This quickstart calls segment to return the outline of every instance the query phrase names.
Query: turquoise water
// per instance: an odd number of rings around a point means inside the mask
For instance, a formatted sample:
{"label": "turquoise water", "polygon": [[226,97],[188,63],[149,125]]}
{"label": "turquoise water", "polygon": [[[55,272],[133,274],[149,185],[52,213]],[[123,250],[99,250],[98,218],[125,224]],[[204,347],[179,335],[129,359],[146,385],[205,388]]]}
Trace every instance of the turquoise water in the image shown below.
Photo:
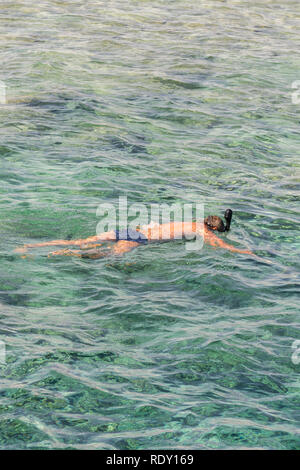
{"label": "turquoise water", "polygon": [[[299,188],[299,138],[300,104],[292,103],[292,83],[299,78],[299,1],[133,1],[34,1],[22,0],[1,3],[0,80],[6,84],[7,105],[0,105],[0,260],[0,339],[7,355],[0,365],[0,449],[240,449],[244,448],[299,449],[299,367],[292,359],[294,341],[299,339]],[[221,214],[229,206],[235,211],[231,231],[222,237],[235,246],[251,249],[273,263],[261,263],[249,257],[206,246],[200,252],[187,252],[184,242],[155,244],[137,249],[120,258],[93,260],[65,257],[47,258],[48,249],[37,249],[26,259],[12,252],[16,246],[53,239],[94,235],[99,219],[95,213],[100,202],[118,203],[118,197],[126,195],[130,203],[205,203],[205,214]]]}

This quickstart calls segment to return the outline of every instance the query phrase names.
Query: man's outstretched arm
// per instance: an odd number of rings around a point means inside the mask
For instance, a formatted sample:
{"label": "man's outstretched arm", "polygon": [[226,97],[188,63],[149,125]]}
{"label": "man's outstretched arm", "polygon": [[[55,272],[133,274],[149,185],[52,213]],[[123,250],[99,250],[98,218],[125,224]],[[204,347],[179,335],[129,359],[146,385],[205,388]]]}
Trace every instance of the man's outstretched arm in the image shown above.
{"label": "man's outstretched arm", "polygon": [[226,249],[230,251],[245,254],[256,256],[252,251],[248,250],[242,250],[231,245],[227,243],[215,235],[213,232],[207,231],[205,234],[205,242],[209,244],[214,247],[218,247]]}

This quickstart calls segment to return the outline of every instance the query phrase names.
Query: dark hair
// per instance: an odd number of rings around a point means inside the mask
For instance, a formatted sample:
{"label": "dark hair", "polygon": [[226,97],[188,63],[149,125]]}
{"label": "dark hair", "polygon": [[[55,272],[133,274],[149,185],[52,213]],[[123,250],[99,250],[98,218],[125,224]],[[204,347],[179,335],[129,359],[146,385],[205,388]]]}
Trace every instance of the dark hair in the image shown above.
{"label": "dark hair", "polygon": [[210,229],[214,230],[218,230],[219,232],[223,232],[225,231],[225,227],[223,222],[221,218],[217,216],[209,216],[204,219],[204,221],[205,225]]}
{"label": "dark hair", "polygon": [[224,216],[226,223],[226,227],[224,224],[221,218],[217,216],[209,216],[204,219],[204,223],[209,229],[214,230],[221,232],[229,231],[232,217],[232,211],[231,209],[227,209],[224,214]]}

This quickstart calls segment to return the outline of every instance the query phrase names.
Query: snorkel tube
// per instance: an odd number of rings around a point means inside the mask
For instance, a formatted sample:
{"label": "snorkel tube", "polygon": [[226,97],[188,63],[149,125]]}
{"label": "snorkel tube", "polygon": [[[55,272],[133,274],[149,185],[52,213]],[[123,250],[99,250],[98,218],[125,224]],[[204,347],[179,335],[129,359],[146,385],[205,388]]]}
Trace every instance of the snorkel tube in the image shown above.
{"label": "snorkel tube", "polygon": [[230,226],[232,217],[232,211],[231,209],[227,209],[224,214],[224,216],[226,223],[225,230],[223,231],[228,231],[230,230]]}

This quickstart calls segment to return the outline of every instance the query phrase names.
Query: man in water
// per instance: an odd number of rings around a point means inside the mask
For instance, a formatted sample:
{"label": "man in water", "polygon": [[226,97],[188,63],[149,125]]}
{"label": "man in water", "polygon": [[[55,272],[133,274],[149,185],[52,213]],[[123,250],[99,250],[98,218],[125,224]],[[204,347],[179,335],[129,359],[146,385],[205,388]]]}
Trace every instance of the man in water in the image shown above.
{"label": "man in water", "polygon": [[[65,249],[52,252],[48,256],[54,255],[77,256],[79,257],[97,259],[112,254],[121,255],[143,244],[154,242],[180,239],[185,237],[190,239],[194,236],[198,235],[202,235],[205,243],[207,243],[214,247],[220,247],[235,252],[245,254],[254,255],[251,251],[239,249],[227,243],[213,233],[229,231],[232,215],[232,211],[228,208],[225,212],[226,225],[219,216],[209,216],[204,219],[204,223],[200,222],[172,222],[164,224],[153,224],[145,225],[135,230],[128,229],[105,232],[99,234],[85,239],[69,240],[56,240],[33,244],[27,244],[23,247],[15,250],[16,252],[25,253],[28,248],[51,246],[79,246],[80,250]],[[109,251],[104,251],[96,249],[103,244],[98,242],[115,242],[109,247]]]}

